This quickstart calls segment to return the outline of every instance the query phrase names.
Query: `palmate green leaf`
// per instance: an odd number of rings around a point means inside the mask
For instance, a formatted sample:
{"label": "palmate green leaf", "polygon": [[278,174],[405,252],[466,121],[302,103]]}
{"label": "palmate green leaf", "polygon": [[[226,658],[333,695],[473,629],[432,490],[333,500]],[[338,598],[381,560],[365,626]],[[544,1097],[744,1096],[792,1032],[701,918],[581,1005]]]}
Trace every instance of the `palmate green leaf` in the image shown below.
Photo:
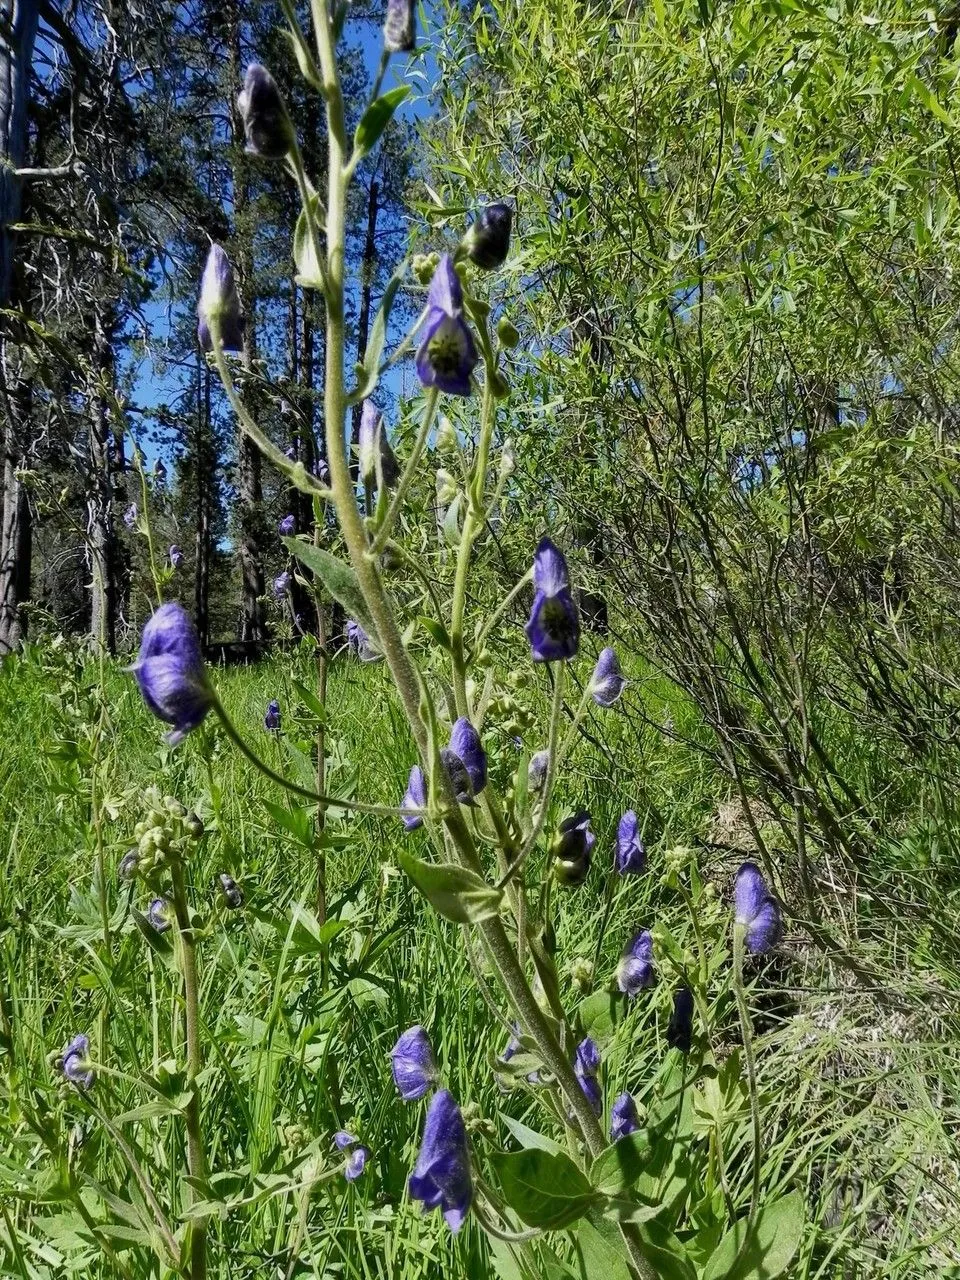
{"label": "palmate green leaf", "polygon": [[354,152],[351,158],[353,163],[367,154],[376,144],[400,103],[408,96],[409,86],[403,85],[390,90],[378,98],[368,106],[356,128],[354,140]]}
{"label": "palmate green leaf", "polygon": [[344,607],[349,616],[359,621],[373,641],[376,636],[376,629],[370,616],[356,575],[350,566],[328,552],[294,536],[281,539],[287,549],[319,578],[332,597]]}
{"label": "palmate green leaf", "polygon": [[434,864],[423,861],[406,852],[401,852],[397,859],[400,866],[439,913],[447,919],[460,924],[475,924],[498,915],[503,896],[503,891],[488,884],[478,874],[454,864]]}
{"label": "palmate green leaf", "polygon": [[581,1171],[563,1152],[554,1154],[538,1149],[530,1149],[512,1153],[496,1153],[490,1158],[500,1180],[504,1201],[527,1226],[553,1230],[566,1226],[582,1217],[588,1210],[599,1202],[599,1197]]}
{"label": "palmate green leaf", "polygon": [[650,1158],[651,1152],[650,1138],[645,1130],[639,1130],[621,1138],[598,1155],[592,1163],[589,1174],[589,1180],[594,1187],[605,1195],[616,1196],[633,1185],[641,1175]]}
{"label": "palmate green leaf", "polygon": [[773,1280],[784,1273],[798,1250],[802,1236],[804,1220],[803,1200],[800,1192],[796,1191],[762,1206],[749,1230],[746,1220],[739,1221],[724,1235],[703,1272],[703,1280]]}

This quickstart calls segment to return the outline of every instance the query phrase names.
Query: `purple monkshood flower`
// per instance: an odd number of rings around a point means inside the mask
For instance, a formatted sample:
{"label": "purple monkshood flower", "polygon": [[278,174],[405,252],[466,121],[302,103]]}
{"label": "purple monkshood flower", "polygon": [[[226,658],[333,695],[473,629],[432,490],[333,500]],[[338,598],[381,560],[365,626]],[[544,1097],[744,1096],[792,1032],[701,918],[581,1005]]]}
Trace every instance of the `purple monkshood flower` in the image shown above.
{"label": "purple monkshood flower", "polygon": [[463,300],[462,289],[451,255],[445,253],[438,264],[429,288],[423,336],[415,358],[417,376],[424,387],[437,389],[452,395],[469,396],[471,389],[470,376],[478,358],[473,336],[463,317]]}
{"label": "purple monkshood flower", "polygon": [[634,998],[640,990],[654,986],[656,979],[653,958],[653,941],[651,933],[646,929],[637,933],[628,944],[624,951],[617,970],[617,984],[621,992]]}
{"label": "purple monkshood flower", "polygon": [[278,523],[278,531],[281,536],[290,536],[296,531],[296,517],[292,514],[288,514]]}
{"label": "purple monkshood flower", "polygon": [[674,993],[673,1011],[668,1025],[667,1036],[668,1045],[685,1054],[690,1052],[691,1045],[694,1002],[693,994],[689,987],[683,986]]}
{"label": "purple monkshood flower", "polygon": [[277,700],[271,700],[268,704],[267,711],[264,718],[264,725],[266,730],[275,732],[281,730],[282,720],[280,705]]}
{"label": "purple monkshood flower", "polygon": [[532,793],[537,794],[542,791],[545,786],[549,760],[549,750],[543,750],[534,754],[531,758],[528,765],[528,788]]}
{"label": "purple monkshood flower", "polygon": [[344,1176],[348,1182],[356,1181],[362,1173],[370,1154],[369,1149],[359,1144],[359,1140],[353,1135],[345,1131],[338,1131],[334,1136],[334,1142],[338,1149],[347,1153],[344,1169]]}
{"label": "purple monkshood flower", "polygon": [[639,829],[639,825],[636,813],[629,809],[622,816],[618,825],[616,848],[616,869],[620,875],[643,873],[646,866],[646,851]]}
{"label": "purple monkshood flower", "polygon": [[238,295],[231,265],[225,252],[220,245],[212,243],[202,277],[198,309],[198,340],[203,351],[213,351],[213,329],[219,325],[220,340],[224,351],[238,352],[242,349],[244,324]]}
{"label": "purple monkshood flower", "polygon": [[60,1070],[68,1081],[82,1089],[89,1090],[93,1085],[95,1078],[95,1072],[89,1060],[89,1038],[82,1034],[74,1037],[63,1049],[60,1059]]}
{"label": "purple monkshood flower", "polygon": [[136,503],[131,503],[125,511],[123,517],[124,524],[127,528],[132,530],[136,525],[138,518],[138,507]]}
{"label": "purple monkshood flower", "polygon": [[393,1077],[403,1100],[412,1101],[424,1096],[432,1086],[437,1074],[431,1046],[424,1028],[415,1024],[400,1036],[391,1053],[391,1061]]}
{"label": "purple monkshood flower", "polygon": [[298,456],[297,446],[291,445],[285,449],[284,454],[287,459],[291,461],[296,461]]}
{"label": "purple monkshood flower", "polygon": [[139,863],[139,856],[138,851],[134,849],[125,854],[118,865],[117,872],[118,878],[124,882],[131,882],[136,879]]}
{"label": "purple monkshood flower", "polygon": [[630,1092],[625,1092],[618,1096],[611,1109],[610,1137],[612,1142],[616,1142],[621,1138],[639,1130],[641,1126],[635,1102]]}
{"label": "purple monkshood flower", "polygon": [[623,676],[615,651],[611,647],[607,647],[600,653],[590,684],[590,691],[595,703],[605,707],[610,707],[619,699],[627,682]]}
{"label": "purple monkshood flower", "polygon": [[472,795],[476,795],[483,791],[487,780],[487,767],[486,756],[479,735],[467,717],[461,717],[454,723],[448,749],[461,761],[468,774]]}
{"label": "purple monkshood flower", "polygon": [[446,1223],[453,1233],[459,1231],[466,1218],[472,1198],[472,1185],[469,1150],[466,1131],[460,1110],[452,1095],[446,1090],[439,1090],[433,1098],[427,1113],[421,1147],[414,1169],[409,1179],[409,1190],[412,1197],[421,1201],[426,1210],[441,1208]]}
{"label": "purple monkshood flower", "polygon": [[359,472],[364,483],[372,487],[381,480],[385,488],[392,488],[398,481],[400,472],[396,457],[389,443],[381,414],[371,400],[365,399],[362,406],[358,448],[358,462]]}
{"label": "purple monkshood flower", "polygon": [[735,924],[745,928],[745,940],[748,950],[755,954],[762,954],[770,950],[780,942],[784,931],[779,904],[769,892],[759,868],[753,862],[746,862],[739,869],[736,876],[734,893],[735,903]]}
{"label": "purple monkshood flower", "polygon": [[571,659],[577,654],[579,642],[579,618],[571,593],[567,566],[563,555],[550,539],[545,537],[541,541],[535,554],[533,572],[535,595],[530,617],[525,629],[530,642],[533,660],[539,662]]}
{"label": "purple monkshood flower", "polygon": [[415,20],[415,0],[387,0],[386,15],[383,30],[384,48],[388,53],[405,52],[412,52],[416,45]]}
{"label": "purple monkshood flower", "polygon": [[159,933],[163,933],[169,930],[171,926],[171,903],[163,897],[157,897],[151,901],[146,913],[146,918],[150,925]]}
{"label": "purple monkshood flower", "polygon": [[214,703],[214,696],[206,676],[197,633],[193,621],[179,603],[172,602],[161,605],[148,621],[144,629],[138,658],[131,668],[149,710],[159,718],[175,727],[166,737],[167,744],[174,745],[200,724]]}
{"label": "purple monkshood flower", "polygon": [[602,1093],[596,1077],[600,1067],[600,1052],[593,1038],[587,1037],[577,1047],[574,1065],[574,1073],[595,1114],[600,1115],[602,1111]]}
{"label": "purple monkshood flower", "polygon": [[169,561],[174,570],[180,569],[184,562],[184,556],[182,550],[178,544],[172,544],[169,548]]}
{"label": "purple monkshood flower", "polygon": [[260,64],[254,63],[247,67],[243,88],[237,99],[237,107],[244,126],[248,152],[269,159],[283,159],[294,146],[294,131],[282,97],[275,81],[267,69]]}
{"label": "purple monkshood flower", "polygon": [[[402,800],[402,808],[426,808],[426,792],[425,779],[420,765],[415,765],[411,768],[407,788]],[[407,833],[415,830],[423,825],[423,817],[414,815],[403,815],[402,821]]]}
{"label": "purple monkshood flower", "polygon": [[273,586],[274,596],[279,600],[285,597],[290,587],[292,579],[289,572],[284,571],[275,578]]}
{"label": "purple monkshood flower", "polygon": [[464,241],[464,246],[471,261],[484,270],[492,270],[502,265],[506,258],[509,248],[512,220],[512,211],[509,205],[498,201],[483,209],[468,231]]}
{"label": "purple monkshood flower", "polygon": [[349,648],[354,652],[362,662],[379,662],[383,656],[373,645],[364,629],[359,622],[351,619],[346,622],[346,632]]}
{"label": "purple monkshood flower", "polygon": [[590,828],[590,815],[584,810],[562,820],[552,846],[554,875],[562,884],[579,885],[586,879],[591,864],[592,850],[596,842],[596,837]]}

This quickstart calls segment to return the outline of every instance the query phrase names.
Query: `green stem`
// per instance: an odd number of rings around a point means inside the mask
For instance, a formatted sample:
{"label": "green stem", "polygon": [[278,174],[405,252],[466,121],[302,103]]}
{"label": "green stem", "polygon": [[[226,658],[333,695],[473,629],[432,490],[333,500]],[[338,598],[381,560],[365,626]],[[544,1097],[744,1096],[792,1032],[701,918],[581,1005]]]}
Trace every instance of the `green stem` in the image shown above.
{"label": "green stem", "polygon": [[423,421],[386,514],[367,553],[368,558],[375,559],[384,551],[402,507],[409,487],[416,473],[436,412],[439,400],[439,393],[434,387],[427,392],[424,410]]}
{"label": "green stem", "polygon": [[[191,1178],[202,1183],[207,1177],[206,1154],[203,1139],[198,1080],[203,1065],[199,1013],[199,987],[196,960],[196,943],[190,915],[182,864],[174,860],[171,870],[173,897],[179,936],[178,951],[183,987],[186,1029],[186,1056],[187,1078],[190,1096],[184,1112],[188,1147],[188,1164]],[[190,1280],[205,1280],[207,1269],[206,1245],[207,1219],[198,1217],[191,1223],[191,1255]],[[203,1193],[193,1189],[192,1196],[202,1197]]]}
{"label": "green stem", "polygon": [[146,477],[143,467],[142,458],[139,448],[134,440],[134,465],[139,476],[143,519],[145,524],[151,575],[158,605],[163,603],[162,593],[156,561],[151,522],[149,515],[149,494]]}
{"label": "green stem", "polygon": [[[733,935],[733,985],[741,1029],[751,1108],[753,1139],[751,1196],[747,1227],[753,1222],[759,1205],[761,1173],[761,1120],[752,1042],[752,1029],[743,986],[743,957],[745,930],[743,925],[735,924]],[[742,1254],[750,1234],[747,1230],[740,1252]]]}

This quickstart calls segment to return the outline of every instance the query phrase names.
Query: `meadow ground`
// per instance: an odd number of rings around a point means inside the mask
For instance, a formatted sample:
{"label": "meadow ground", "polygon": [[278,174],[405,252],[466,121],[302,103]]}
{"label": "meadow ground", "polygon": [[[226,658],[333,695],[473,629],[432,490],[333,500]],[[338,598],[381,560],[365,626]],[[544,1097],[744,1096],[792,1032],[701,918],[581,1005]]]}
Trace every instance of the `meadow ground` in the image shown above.
{"label": "meadow ground", "polygon": [[[443,1081],[466,1107],[478,1167],[529,1124],[561,1130],[526,1087],[503,1092],[492,1069],[508,1038],[469,971],[462,931],[437,917],[394,865],[399,850],[419,841],[394,818],[330,814],[326,827],[326,923],[319,922],[313,811],[263,777],[210,725],[171,752],[128,676],[112,664],[100,669],[67,644],[34,648],[0,674],[0,965],[0,1257],[3,1276],[161,1276],[150,1249],[158,1231],[151,1193],[175,1232],[198,1205],[213,1214],[211,1276],[522,1277],[521,1264],[470,1224],[456,1238],[408,1198],[405,1184],[419,1145],[423,1103],[401,1104],[390,1077],[389,1050],[413,1022],[429,1028]],[[960,1273],[960,1059],[955,1038],[958,956],[934,945],[915,912],[893,926],[872,920],[869,897],[836,883],[829,910],[860,973],[813,946],[795,921],[779,954],[748,969],[761,1116],[760,1186],[764,1199],[799,1188],[807,1211],[803,1239],[791,1276],[943,1277]],[[730,974],[729,879],[751,842],[723,778],[697,746],[697,718],[655,680],[636,679],[621,710],[595,714],[559,786],[555,813],[588,808],[599,840],[585,885],[559,895],[557,950],[563,997],[602,1040],[605,1105],[627,1087],[646,1105],[681,1060],[664,1042],[672,995],[668,981],[605,1013],[603,997],[626,939],[659,922],[705,980],[689,1065],[709,1051],[724,1070],[691,1083],[683,1121],[689,1166],[738,1209],[750,1202],[752,1130]],[[186,866],[200,940],[201,1016],[206,1059],[200,1094],[211,1176],[202,1189],[184,1183],[181,1012],[167,952],[137,921],[152,895],[115,875],[155,786],[197,812],[206,830]],[[326,714],[327,783],[334,794],[397,804],[414,754],[382,669],[339,658],[331,667]],[[318,718],[295,682],[314,688],[313,658],[305,653],[215,677],[234,722],[275,769],[310,784]],[[957,878],[951,831],[939,831],[929,809],[906,815],[877,852],[904,896],[937,895],[930,910],[955,916]],[[610,872],[616,820],[630,806],[639,813],[649,848],[647,874],[616,880]],[[98,1078],[89,1095],[64,1087],[50,1058],[79,1032],[89,1035]],[[348,1186],[332,1137],[346,1127],[371,1150],[363,1177]],[[522,756],[503,734],[487,743],[494,779],[506,788]],[[537,1262],[544,1276],[580,1275],[561,1232]],[[225,871],[243,888],[244,908],[224,911],[214,884]],[[283,735],[267,735],[261,719],[271,697],[283,707]],[[938,841],[950,866],[916,864],[923,840]],[[666,850],[687,848],[680,877],[664,876]],[[593,991],[582,981],[583,959],[596,963]]]}

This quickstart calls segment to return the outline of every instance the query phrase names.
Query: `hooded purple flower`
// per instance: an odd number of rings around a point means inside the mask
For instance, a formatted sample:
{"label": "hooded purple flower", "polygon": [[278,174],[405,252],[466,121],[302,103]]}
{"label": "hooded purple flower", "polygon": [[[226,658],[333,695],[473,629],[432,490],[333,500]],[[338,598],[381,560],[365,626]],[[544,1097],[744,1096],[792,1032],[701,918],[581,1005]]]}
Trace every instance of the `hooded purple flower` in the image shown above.
{"label": "hooded purple flower", "polygon": [[415,0],[387,0],[386,14],[383,31],[385,49],[388,53],[405,52],[412,52],[416,46],[415,21]]}
{"label": "hooded purple flower", "polygon": [[[426,792],[425,779],[420,765],[414,765],[411,769],[408,781],[407,789],[403,797],[402,808],[426,808]],[[423,825],[423,818],[415,815],[403,815],[402,821],[407,832],[415,830]]]}
{"label": "hooded purple flower", "polygon": [[89,1038],[83,1034],[75,1036],[65,1047],[60,1058],[60,1068],[65,1078],[73,1084],[84,1090],[89,1090],[95,1081],[95,1072],[89,1060]]}
{"label": "hooded purple flower", "polygon": [[348,644],[351,650],[355,652],[361,662],[379,662],[383,656],[373,645],[364,629],[359,622],[351,619],[346,622],[346,632]]}
{"label": "hooded purple flower", "polygon": [[254,63],[247,67],[243,88],[237,99],[237,106],[245,131],[248,152],[269,159],[283,159],[294,146],[294,131],[282,97],[275,81],[267,69],[260,64]]}
{"label": "hooded purple flower", "polygon": [[492,270],[502,265],[506,258],[509,248],[512,220],[512,211],[509,205],[498,201],[483,209],[468,231],[464,241],[464,246],[472,262],[483,270]]}
{"label": "hooded purple flower", "polygon": [[574,1064],[574,1073],[595,1114],[600,1115],[602,1111],[602,1093],[596,1077],[601,1061],[598,1047],[592,1038],[586,1037],[577,1047]]}
{"label": "hooded purple flower", "polygon": [[138,508],[136,503],[131,503],[125,511],[123,516],[123,520],[126,527],[131,530],[135,527],[138,519]]}
{"label": "hooded purple flower", "polygon": [[219,323],[221,341],[224,351],[238,352],[242,349],[244,324],[232,268],[225,252],[220,245],[212,243],[203,273],[198,308],[198,340],[203,351],[213,351],[213,328]]}
{"label": "hooded purple flower", "polygon": [[329,483],[330,477],[329,467],[326,461],[323,457],[318,457],[314,469],[316,477],[324,483]]}
{"label": "hooded purple flower", "polygon": [[278,531],[281,536],[290,536],[296,531],[296,517],[292,514],[288,514],[278,523]]}
{"label": "hooded purple flower", "polygon": [[171,602],[161,606],[148,621],[144,629],[138,660],[131,666],[149,711],[175,728],[165,738],[173,746],[201,723],[213,704],[214,697],[206,676],[196,629],[192,620],[180,604]]}
{"label": "hooded purple flower", "polygon": [[359,1140],[353,1135],[346,1131],[338,1131],[334,1136],[334,1142],[338,1150],[347,1152],[344,1168],[344,1176],[348,1182],[356,1181],[362,1173],[370,1153],[367,1148],[359,1144]]}
{"label": "hooded purple flower", "polygon": [[628,810],[622,816],[618,825],[616,848],[616,869],[620,875],[643,873],[646,866],[646,853],[644,843],[640,834],[637,816],[634,811]]}
{"label": "hooded purple flower", "polygon": [[412,1197],[421,1201],[426,1210],[441,1208],[446,1223],[453,1232],[459,1231],[467,1215],[472,1198],[472,1185],[469,1150],[466,1131],[460,1110],[452,1095],[447,1090],[440,1090],[432,1099],[426,1118],[421,1149],[408,1185]]}
{"label": "hooded purple flower", "polygon": [[474,796],[483,791],[487,780],[487,767],[486,756],[479,735],[467,717],[461,717],[454,723],[448,748],[463,764],[469,777],[471,789]]}
{"label": "hooded purple flower", "polygon": [[667,1040],[669,1046],[677,1049],[684,1054],[689,1054],[691,1046],[694,999],[690,988],[683,986],[676,991],[674,997],[673,1011],[668,1025]]}
{"label": "hooded purple flower", "polygon": [[622,993],[634,998],[642,989],[652,987],[656,980],[653,959],[653,942],[651,933],[646,929],[635,935],[628,944],[624,951],[617,970],[617,984]]}
{"label": "hooded purple flower", "polygon": [[243,906],[244,896],[242,891],[231,876],[225,872],[218,876],[221,896],[224,904],[228,910],[238,910]]}
{"label": "hooded purple flower", "polygon": [[545,787],[549,761],[549,750],[544,750],[534,754],[531,758],[528,765],[528,789],[534,794],[539,794]]}
{"label": "hooded purple flower", "polygon": [[389,443],[382,416],[371,400],[365,399],[362,406],[358,448],[358,463],[360,475],[366,485],[373,487],[381,482],[386,489],[396,485],[400,473],[396,457]]}
{"label": "hooded purple flower", "polygon": [[170,563],[174,570],[181,568],[184,562],[184,556],[182,550],[178,544],[172,544],[169,548],[168,554]]}
{"label": "hooded purple flower", "polygon": [[579,643],[579,617],[571,594],[567,566],[563,555],[550,539],[545,537],[541,541],[535,554],[533,571],[535,594],[530,618],[525,628],[531,647],[533,660],[538,662],[570,659],[576,655]]}
{"label": "hooded purple flower", "polygon": [[615,651],[611,647],[607,647],[600,653],[590,684],[590,692],[595,702],[599,705],[606,707],[612,706],[619,698],[627,682],[623,676]]}
{"label": "hooded purple flower", "polygon": [[581,811],[563,820],[551,846],[554,875],[561,884],[579,885],[586,879],[591,863],[592,850],[597,840],[590,828],[590,815],[585,811]]}
{"label": "hooded purple flower", "polygon": [[291,576],[289,572],[284,571],[275,578],[273,586],[274,596],[279,600],[285,597],[291,585]]}
{"label": "hooded purple flower", "polygon": [[763,954],[777,945],[783,936],[783,923],[779,905],[769,892],[759,868],[753,862],[745,862],[738,871],[735,882],[735,924],[745,928],[745,940],[748,950],[755,954]]}
{"label": "hooded purple flower", "polygon": [[424,1028],[416,1024],[400,1036],[391,1053],[392,1074],[403,1101],[413,1101],[425,1095],[432,1086],[437,1074],[431,1046]]}
{"label": "hooded purple flower", "polygon": [[610,1137],[612,1142],[616,1142],[621,1138],[639,1130],[641,1126],[635,1102],[630,1092],[625,1092],[618,1096],[611,1109]]}
{"label": "hooded purple flower", "polygon": [[171,904],[166,898],[156,897],[150,903],[146,914],[146,918],[150,925],[159,933],[164,933],[170,929],[172,921],[172,909]]}
{"label": "hooded purple flower", "polygon": [[427,311],[421,343],[416,354],[416,371],[421,384],[428,389],[434,387],[451,395],[468,396],[471,390],[470,376],[478,358],[473,336],[463,317],[463,303],[462,288],[451,256],[445,253],[437,266],[428,292]]}
{"label": "hooded purple flower", "polygon": [[282,720],[280,705],[277,700],[271,700],[268,704],[267,711],[264,718],[264,725],[266,730],[275,732],[281,730]]}

